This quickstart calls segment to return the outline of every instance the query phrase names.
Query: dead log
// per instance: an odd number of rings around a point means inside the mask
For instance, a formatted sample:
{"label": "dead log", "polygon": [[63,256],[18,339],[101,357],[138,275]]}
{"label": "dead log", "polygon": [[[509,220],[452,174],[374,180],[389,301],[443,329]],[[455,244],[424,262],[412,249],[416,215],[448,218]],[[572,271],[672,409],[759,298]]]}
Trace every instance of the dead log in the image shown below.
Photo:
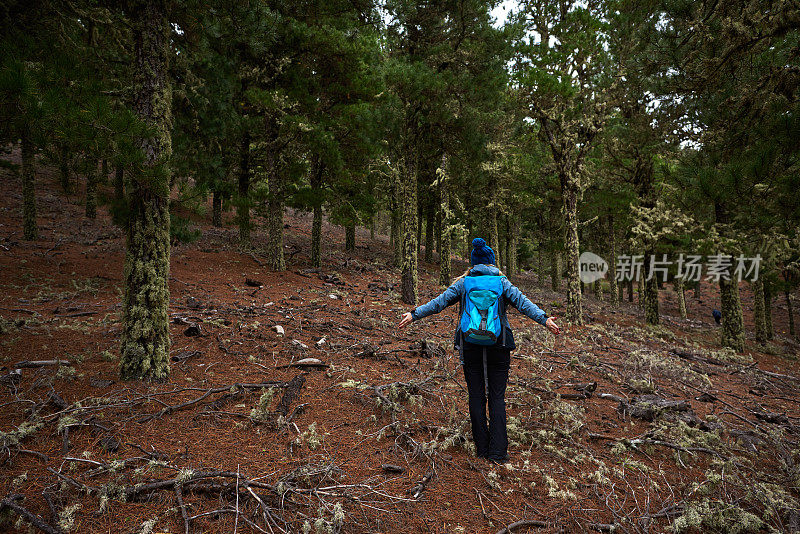
{"label": "dead log", "polygon": [[671,401],[655,395],[641,395],[634,398],[630,403],[626,401],[620,401],[617,410],[623,417],[626,415],[648,421],[653,421],[657,416],[666,411],[671,411],[684,412],[691,409],[687,401]]}

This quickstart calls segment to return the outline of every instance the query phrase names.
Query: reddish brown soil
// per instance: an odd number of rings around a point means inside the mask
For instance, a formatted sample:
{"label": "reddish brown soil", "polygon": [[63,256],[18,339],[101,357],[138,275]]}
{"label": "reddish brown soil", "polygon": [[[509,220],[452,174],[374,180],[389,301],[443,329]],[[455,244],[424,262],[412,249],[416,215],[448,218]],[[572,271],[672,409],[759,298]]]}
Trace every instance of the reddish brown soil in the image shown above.
{"label": "reddish brown soil", "polygon": [[[235,471],[273,484],[296,468],[310,464],[336,467],[320,486],[366,484],[381,492],[335,490],[336,495],[308,492],[291,497],[299,506],[276,507],[293,532],[300,532],[304,518],[318,518],[321,507],[341,502],[346,513],[343,532],[493,532],[520,519],[544,520],[549,526],[530,530],[576,532],[619,521],[635,532],[629,519],[655,513],[649,532],[663,532],[671,518],[658,512],[687,498],[691,482],[703,482],[710,458],[701,452],[685,458],[686,467],[677,464],[674,449],[655,447],[619,454],[611,450],[612,439],[641,437],[652,427],[648,422],[619,415],[616,402],[597,397],[562,402],[585,409],[584,424],[553,440],[553,447],[512,445],[510,466],[490,465],[458,446],[415,456],[411,445],[390,428],[378,439],[377,432],[392,421],[377,405],[371,389],[346,388],[339,384],[352,379],[372,386],[439,375],[426,384],[419,403],[404,402],[400,428],[418,443],[434,440],[438,429],[467,423],[466,396],[451,342],[457,312],[452,309],[398,332],[394,326],[405,310],[395,292],[368,286],[399,283],[386,236],[358,230],[356,253],[344,253],[344,230],[326,223],[323,236],[324,264],[320,272],[309,271],[310,215],[287,214],[287,272],[270,273],[257,256],[239,252],[230,212],[224,228],[213,228],[198,217],[203,233],[199,242],[174,246],[171,265],[171,315],[201,324],[202,337],[185,337],[186,324],[171,324],[172,354],[199,350],[199,355],[174,365],[167,383],[120,382],[116,358],[118,351],[121,277],[124,249],[123,232],[112,225],[104,207],[94,222],[84,218],[80,194],[68,198],[59,192],[54,174],[45,169],[37,174],[40,241],[22,241],[19,183],[11,173],[0,175],[0,318],[13,324],[0,337],[2,376],[23,360],[65,359],[73,362],[75,376],[56,375],[55,368],[23,369],[19,384],[0,384],[0,432],[13,431],[35,411],[45,425],[18,445],[0,450],[0,496],[24,494],[23,506],[54,524],[42,493],[50,487],[64,507],[79,502],[77,532],[135,532],[144,521],[159,516],[154,532],[184,532],[172,491],[153,492],[150,498],[128,503],[112,500],[101,513],[97,495],[87,496],[58,480],[51,469],[86,484],[100,485],[112,477],[84,478],[93,465],[64,458],[82,458],[105,463],[158,451],[169,464],[182,469]],[[698,294],[687,292],[690,319],[680,321],[671,289],[661,292],[664,323],[676,339],[636,338],[634,328],[644,328],[641,311],[627,302],[615,309],[587,294],[586,309],[593,322],[583,327],[565,325],[565,335],[556,340],[514,311],[511,318],[519,347],[512,362],[508,415],[520,418],[530,431],[559,429],[560,421],[548,412],[552,391],[575,392],[562,384],[595,381],[599,392],[633,398],[626,361],[634,347],[647,346],[662,351],[692,343],[716,350],[717,330],[709,311],[718,305],[717,287],[703,283]],[[690,367],[709,375],[712,386],[698,388],[655,373],[651,375],[658,395],[687,400],[699,418],[728,410],[754,422],[753,408],[787,415],[794,426],[800,417],[796,381],[768,376],[742,367],[693,362]],[[278,431],[247,419],[260,394],[249,392],[218,408],[219,414],[202,413],[217,396],[143,423],[142,416],[196,398],[211,387],[291,379],[303,372],[307,380],[293,406],[307,404],[291,426]],[[782,295],[773,305],[775,339],[768,354],[752,340],[751,293],[742,284],[748,351],[759,369],[798,377],[797,342],[788,338],[788,319]],[[72,427],[66,439],[57,430],[60,409],[46,399],[52,390],[69,405],[93,396],[140,402],[98,410],[95,421],[108,428]],[[446,358],[423,359],[398,351],[381,360],[354,357],[363,344],[379,345],[382,351],[407,348],[421,338],[435,340],[447,350]],[[632,459],[664,474],[654,475],[632,468],[608,475],[610,484],[597,484],[581,476],[596,466],[568,460],[579,452],[615,468]],[[736,447],[729,429],[752,430],[740,417],[723,415],[722,441],[729,449],[777,473],[769,454],[752,454]],[[536,303],[559,316],[560,294],[538,288],[534,276],[522,275],[513,279]],[[193,520],[197,532],[234,532],[233,513]],[[189,516],[224,507],[214,496],[185,494]],[[289,444],[313,422],[325,439],[316,450]],[[120,483],[129,485],[175,476],[169,469],[154,470],[137,478],[130,469],[120,471]],[[436,265],[422,266],[421,302],[437,294]],[[317,357],[332,366],[327,370],[302,370],[284,366],[300,357]],[[573,499],[549,495],[545,474],[565,489],[574,477]],[[435,473],[419,499],[411,499],[411,488],[429,472]],[[104,450],[100,441],[109,434],[121,443],[115,453]],[[623,346],[591,326],[604,323],[623,340]],[[253,246],[264,246],[264,225],[258,219]],[[400,475],[383,471],[382,463],[403,466]],[[720,402],[696,401],[702,391],[716,395]],[[262,289],[245,286],[245,277],[263,282]],[[252,507],[240,512],[264,525]],[[342,285],[326,282],[320,275],[337,275]],[[279,339],[271,326],[283,325],[287,335]],[[548,352],[533,339],[543,339],[556,353]],[[291,340],[302,340],[310,349],[296,349]],[[238,531],[256,531],[239,520]],[[779,426],[759,421],[761,427],[775,431]],[[569,363],[575,353],[584,365]],[[778,527],[787,517],[769,520]],[[783,426],[787,441],[793,429]]]}

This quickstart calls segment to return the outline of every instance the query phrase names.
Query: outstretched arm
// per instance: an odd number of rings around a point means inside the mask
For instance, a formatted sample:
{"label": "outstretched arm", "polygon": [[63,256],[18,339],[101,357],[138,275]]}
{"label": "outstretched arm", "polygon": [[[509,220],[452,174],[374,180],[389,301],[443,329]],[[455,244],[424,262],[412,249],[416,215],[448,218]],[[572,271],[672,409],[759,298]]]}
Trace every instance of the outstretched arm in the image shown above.
{"label": "outstretched arm", "polygon": [[447,307],[459,301],[463,285],[463,280],[459,280],[451,285],[442,293],[434,299],[410,312],[404,314],[397,328],[403,328],[413,321],[418,320],[433,314],[439,313]]}
{"label": "outstretched arm", "polygon": [[557,335],[560,333],[560,329],[556,324],[553,317],[548,317],[544,311],[531,301],[515,286],[511,282],[504,278],[503,281],[503,295],[510,303],[522,313],[540,324],[548,328],[553,334]]}

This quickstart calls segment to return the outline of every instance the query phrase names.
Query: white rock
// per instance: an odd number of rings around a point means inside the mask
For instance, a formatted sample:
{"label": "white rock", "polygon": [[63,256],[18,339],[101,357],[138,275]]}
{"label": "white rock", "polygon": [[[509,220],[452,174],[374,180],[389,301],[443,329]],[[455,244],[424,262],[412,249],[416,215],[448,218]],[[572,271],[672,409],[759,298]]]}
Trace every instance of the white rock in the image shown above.
{"label": "white rock", "polygon": [[291,344],[302,349],[308,349],[308,346],[304,343],[296,339],[293,339]]}
{"label": "white rock", "polygon": [[319,347],[321,347],[326,341],[326,337],[324,336],[316,342],[316,346]]}
{"label": "white rock", "polygon": [[285,333],[284,328],[280,325],[275,325],[274,324],[273,329],[277,334],[279,336],[283,336]]}
{"label": "white rock", "polygon": [[329,298],[335,300],[339,299],[340,297],[334,294],[328,294]]}

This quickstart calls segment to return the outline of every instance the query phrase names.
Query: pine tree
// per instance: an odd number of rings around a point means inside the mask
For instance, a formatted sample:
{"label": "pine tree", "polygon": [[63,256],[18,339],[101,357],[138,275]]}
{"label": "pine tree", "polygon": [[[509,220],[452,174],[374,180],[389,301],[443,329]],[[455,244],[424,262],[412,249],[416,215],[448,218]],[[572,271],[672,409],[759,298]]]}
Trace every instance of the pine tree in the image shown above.
{"label": "pine tree", "polygon": [[170,52],[169,45],[170,27],[164,0],[140,0],[131,6],[131,21],[133,28],[135,85],[134,111],[147,126],[150,134],[141,139],[142,162],[134,169],[130,180],[129,213],[124,274],[124,289],[120,371],[122,379],[165,379],[169,373],[169,290],[168,286],[170,251],[169,181],[169,159],[171,152],[171,138],[170,134],[172,94],[168,70]]}
{"label": "pine tree", "polygon": [[566,318],[576,324],[583,324],[583,318],[578,263],[580,248],[578,232],[579,219],[578,211],[585,185],[584,162],[605,119],[606,109],[606,70],[608,66],[608,55],[604,43],[607,21],[612,9],[604,1],[586,6],[579,2],[568,2],[557,5],[545,0],[528,0],[522,3],[518,19],[524,30],[537,32],[538,40],[521,41],[518,46],[518,56],[523,59],[517,68],[517,82],[529,90],[528,104],[531,114],[537,122],[541,139],[549,147],[561,189],[565,236],[565,259],[567,275]]}
{"label": "pine tree", "polygon": [[755,330],[755,336],[756,342],[763,344],[767,342],[767,333],[765,315],[764,288],[763,279],[757,279],[750,284],[753,292],[754,306],[753,310],[754,314]]}
{"label": "pine tree", "polygon": [[417,226],[418,222],[416,162],[413,160],[413,156],[409,156],[403,163],[399,172],[402,180],[402,256],[401,279],[401,300],[407,304],[416,305],[418,296],[418,267]]}

